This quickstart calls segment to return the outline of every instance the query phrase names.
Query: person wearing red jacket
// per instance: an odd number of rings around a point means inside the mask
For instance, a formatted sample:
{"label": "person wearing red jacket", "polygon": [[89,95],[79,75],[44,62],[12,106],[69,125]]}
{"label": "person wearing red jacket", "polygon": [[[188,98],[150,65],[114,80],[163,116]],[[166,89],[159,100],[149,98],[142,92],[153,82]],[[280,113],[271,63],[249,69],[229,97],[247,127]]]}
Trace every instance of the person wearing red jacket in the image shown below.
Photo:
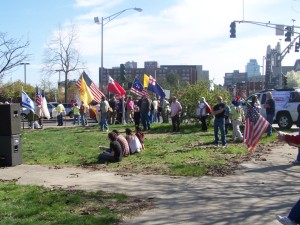
{"label": "person wearing red jacket", "polygon": [[[300,224],[300,198],[295,205],[292,208],[288,216],[283,216],[277,215],[276,217],[279,222],[285,225],[289,225]],[[279,141],[283,141],[291,145],[298,147],[300,146],[300,135],[291,135],[279,132],[277,138]]]}

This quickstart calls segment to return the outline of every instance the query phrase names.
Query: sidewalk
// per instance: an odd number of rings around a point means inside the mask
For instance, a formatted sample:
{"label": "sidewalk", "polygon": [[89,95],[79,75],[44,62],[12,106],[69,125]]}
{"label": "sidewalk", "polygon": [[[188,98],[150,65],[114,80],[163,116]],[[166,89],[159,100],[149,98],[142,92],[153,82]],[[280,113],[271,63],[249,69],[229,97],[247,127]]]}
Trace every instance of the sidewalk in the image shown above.
{"label": "sidewalk", "polygon": [[35,184],[50,187],[56,186],[66,188],[93,191],[99,190],[120,192],[144,198],[153,198],[157,208],[144,212],[137,217],[126,219],[122,225],[163,225],[167,224],[202,225],[210,225],[214,224],[227,225],[237,224],[246,225],[264,225],[279,224],[274,217],[278,214],[285,215],[300,196],[300,166],[292,166],[289,161],[294,160],[298,149],[285,144],[274,149],[265,157],[267,161],[252,161],[242,165],[245,169],[239,170],[238,174],[225,177],[175,177],[148,175],[134,175],[122,176],[117,174],[76,168],[66,168],[58,169],[35,165],[22,165],[0,169],[0,179],[18,179],[18,184]]}

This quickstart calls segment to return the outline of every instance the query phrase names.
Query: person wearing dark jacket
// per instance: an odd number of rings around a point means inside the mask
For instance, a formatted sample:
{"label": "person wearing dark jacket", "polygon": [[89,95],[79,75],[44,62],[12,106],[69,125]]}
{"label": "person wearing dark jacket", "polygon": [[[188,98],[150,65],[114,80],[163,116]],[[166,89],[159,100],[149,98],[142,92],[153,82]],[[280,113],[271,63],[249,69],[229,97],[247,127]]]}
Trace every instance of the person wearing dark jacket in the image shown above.
{"label": "person wearing dark jacket", "polygon": [[103,147],[104,146],[99,146],[99,149],[104,151],[103,153],[98,156],[99,161],[104,160],[102,161],[117,162],[121,162],[123,154],[122,153],[122,148],[120,144],[117,140],[117,134],[113,132],[111,132],[107,134],[110,141],[110,145],[109,148]]}

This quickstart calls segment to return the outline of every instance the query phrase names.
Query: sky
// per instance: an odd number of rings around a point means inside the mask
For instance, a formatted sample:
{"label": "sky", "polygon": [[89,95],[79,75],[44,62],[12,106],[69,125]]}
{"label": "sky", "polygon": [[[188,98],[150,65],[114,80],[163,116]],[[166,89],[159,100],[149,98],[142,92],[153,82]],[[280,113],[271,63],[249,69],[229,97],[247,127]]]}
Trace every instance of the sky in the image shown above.
{"label": "sky", "polygon": [[[143,8],[142,12],[128,10],[104,26],[103,37],[104,68],[112,68],[128,61],[136,61],[139,68],[143,68],[145,61],[157,61],[159,65],[202,65],[204,70],[208,70],[210,78],[217,84],[223,84],[225,74],[238,70],[245,73],[246,65],[250,59],[256,59],[262,67],[268,44],[274,49],[279,41],[283,50],[289,43],[284,41],[285,36],[275,36],[275,29],[243,22],[236,24],[236,38],[229,38],[230,32],[230,22],[235,21],[250,21],[295,26],[296,33],[300,22],[300,0],[159,0],[51,0],[1,1],[0,16],[0,32],[6,33],[9,38],[29,40],[30,44],[28,51],[31,56],[26,67],[26,81],[34,86],[39,84],[43,76],[41,71],[45,57],[45,48],[53,38],[53,34],[60,28],[67,29],[73,24],[78,34],[78,48],[82,60],[86,66],[85,70],[95,83],[99,83],[99,68],[101,64],[101,25],[94,23],[94,17],[107,17],[128,8]],[[4,81],[24,80],[24,66],[22,64],[6,75]],[[300,58],[300,52],[296,53],[293,48],[285,57],[282,62],[282,66],[293,66],[296,59]],[[79,72],[70,73],[69,79],[79,79]],[[50,77],[51,82],[57,82],[59,78],[58,72]]]}

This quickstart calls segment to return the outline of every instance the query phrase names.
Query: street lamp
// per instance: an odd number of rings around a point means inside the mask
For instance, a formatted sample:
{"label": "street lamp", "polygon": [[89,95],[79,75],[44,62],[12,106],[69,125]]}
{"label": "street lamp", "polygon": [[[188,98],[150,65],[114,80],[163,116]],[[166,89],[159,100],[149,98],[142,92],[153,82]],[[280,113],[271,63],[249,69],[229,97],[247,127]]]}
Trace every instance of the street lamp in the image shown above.
{"label": "street lamp", "polygon": [[58,99],[60,99],[59,93],[60,87],[59,89],[60,85],[60,82],[61,78],[60,80],[61,76],[60,72],[64,70],[60,69],[58,70],[54,70],[57,72],[59,72],[59,78],[58,83],[58,87],[57,91],[58,89],[57,94]]}
{"label": "street lamp", "polygon": [[141,8],[128,8],[109,16],[104,18],[102,17],[100,22],[98,17],[94,17],[94,22],[97,24],[101,25],[101,69],[99,77],[99,88],[103,88],[103,29],[104,25],[105,25],[117,17],[121,14],[128,10],[135,10],[139,12],[143,11],[142,10]]}
{"label": "street lamp", "polygon": [[26,65],[29,65],[31,63],[20,63],[20,65],[24,65],[24,86],[26,86]]}

